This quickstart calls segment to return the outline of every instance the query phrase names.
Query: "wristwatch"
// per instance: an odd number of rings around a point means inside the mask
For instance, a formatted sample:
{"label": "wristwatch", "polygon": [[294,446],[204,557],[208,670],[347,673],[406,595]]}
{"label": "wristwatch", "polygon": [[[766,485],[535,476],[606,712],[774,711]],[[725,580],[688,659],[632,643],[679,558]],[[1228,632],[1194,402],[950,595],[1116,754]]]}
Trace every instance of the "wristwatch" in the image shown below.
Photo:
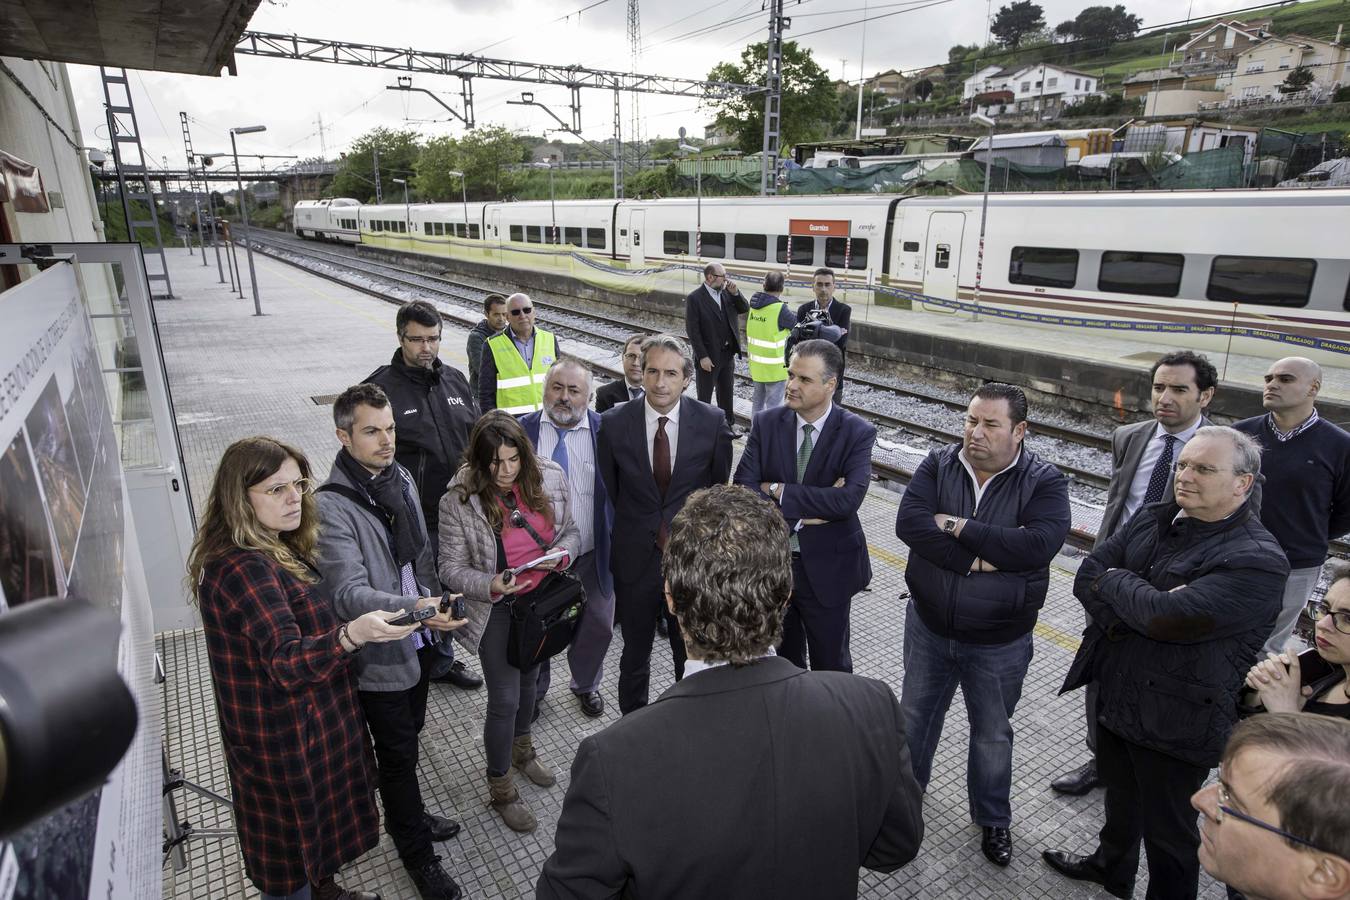
{"label": "wristwatch", "polygon": [[944,522],[943,531],[948,534],[954,534],[956,530],[959,520],[954,517],[950,517]]}
{"label": "wristwatch", "polygon": [[778,494],[782,486],[782,483],[771,483],[769,486],[769,495],[776,500],[778,499]]}

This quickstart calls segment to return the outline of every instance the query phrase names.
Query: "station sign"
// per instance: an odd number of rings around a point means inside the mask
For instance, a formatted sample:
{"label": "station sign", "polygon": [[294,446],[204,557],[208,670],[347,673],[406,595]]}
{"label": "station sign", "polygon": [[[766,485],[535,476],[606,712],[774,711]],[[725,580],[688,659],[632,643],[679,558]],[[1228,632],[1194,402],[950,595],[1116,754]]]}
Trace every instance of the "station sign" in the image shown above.
{"label": "station sign", "polygon": [[851,221],[847,220],[790,219],[788,234],[792,236],[827,237],[849,237]]}

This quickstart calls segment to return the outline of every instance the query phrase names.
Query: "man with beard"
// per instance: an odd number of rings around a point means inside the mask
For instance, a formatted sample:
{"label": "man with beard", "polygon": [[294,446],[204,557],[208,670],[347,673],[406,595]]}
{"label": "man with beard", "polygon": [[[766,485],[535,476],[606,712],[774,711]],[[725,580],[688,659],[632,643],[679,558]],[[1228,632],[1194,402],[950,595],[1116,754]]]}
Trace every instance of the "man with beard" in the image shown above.
{"label": "man with beard", "polygon": [[[373,610],[411,610],[439,605],[441,599],[431,545],[421,513],[417,489],[408,472],[395,461],[395,418],[383,390],[370,383],[347,388],[335,401],[333,411],[337,437],[342,445],[327,481],[319,490],[319,567],[324,587],[339,615],[350,620]],[[423,622],[428,627],[396,642],[364,645],[356,658],[359,697],[374,744],[385,826],[423,900],[458,900],[462,892],[440,864],[431,844],[457,836],[460,824],[426,811],[417,781],[418,737],[424,722],[428,684],[428,663],[441,634],[468,624],[441,611]]]}
{"label": "man with beard", "polygon": [[[603,479],[596,478],[595,459],[601,417],[587,408],[591,393],[591,372],[574,359],[556,362],[549,370],[544,384],[544,410],[524,415],[520,422],[540,457],[550,458],[563,468],[569,490],[569,507],[580,531],[578,556],[571,570],[581,579],[587,598],[586,610],[568,648],[567,658],[571,676],[571,689],[585,715],[595,718],[603,713],[604,703],[599,691],[605,655],[612,639],[614,611],[613,583],[609,568],[609,550],[612,516]],[[547,661],[540,665],[536,710],[550,684],[550,667]]]}
{"label": "man with beard", "polygon": [[[398,428],[396,459],[412,477],[418,489],[425,526],[430,534],[438,534],[439,501],[461,461],[469,433],[479,414],[465,375],[438,359],[443,324],[438,312],[430,303],[418,300],[403,305],[396,315],[396,327],[399,345],[390,362],[369,375],[364,381],[378,385],[388,398]],[[432,680],[443,681],[464,689],[481,688],[482,679],[453,658],[453,641],[438,643],[435,658],[430,659]],[[438,550],[438,541],[431,542],[433,556]]]}

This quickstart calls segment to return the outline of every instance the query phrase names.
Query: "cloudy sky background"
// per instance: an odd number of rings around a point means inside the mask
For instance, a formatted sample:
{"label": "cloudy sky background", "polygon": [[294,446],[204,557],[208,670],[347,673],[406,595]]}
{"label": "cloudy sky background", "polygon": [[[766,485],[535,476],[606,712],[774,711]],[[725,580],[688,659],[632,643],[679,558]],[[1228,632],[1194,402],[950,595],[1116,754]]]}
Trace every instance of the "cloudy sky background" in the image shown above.
{"label": "cloudy sky background", "polygon": [[[463,134],[460,122],[430,122],[448,115],[426,95],[388,91],[398,75],[395,71],[239,56],[237,77],[216,78],[132,72],[133,96],[143,141],[152,165],[184,165],[179,111],[188,111],[197,153],[229,151],[229,127],[263,123],[269,131],[240,138],[240,151],[315,157],[322,152],[317,117],[322,116],[329,159],[374,126],[416,129],[426,136]],[[357,3],[350,0],[265,0],[249,25],[250,30],[533,62],[630,70],[625,0],[606,0],[577,15],[594,0],[383,0]],[[923,0],[931,6],[853,25],[861,19],[906,10],[894,0],[846,0],[787,0],[785,11],[794,20],[787,36],[808,47],[832,77],[858,78],[860,56],[865,74],[944,63],[950,45],[984,40],[988,0]],[[643,43],[640,72],[702,79],[717,62],[737,59],[745,45],[765,39],[768,19],[761,0],[692,0],[678,4],[643,1],[641,12]],[[567,89],[499,81],[475,80],[475,112],[479,125],[496,124],[539,135],[554,124],[543,111],[506,104],[526,89],[567,120]],[[688,98],[640,95],[644,138],[674,136],[681,125],[700,138],[712,115]],[[86,143],[103,148],[109,146],[97,68],[70,67]],[[1125,0],[1147,27],[1184,20],[1190,6],[1196,18],[1246,6],[1238,0]],[[612,95],[602,91],[582,91],[582,124],[585,137],[601,142],[612,137]],[[414,77],[414,86],[434,90],[458,109],[459,79],[423,75]],[[1040,0],[1049,26],[1073,17],[1087,4],[1079,0]]]}

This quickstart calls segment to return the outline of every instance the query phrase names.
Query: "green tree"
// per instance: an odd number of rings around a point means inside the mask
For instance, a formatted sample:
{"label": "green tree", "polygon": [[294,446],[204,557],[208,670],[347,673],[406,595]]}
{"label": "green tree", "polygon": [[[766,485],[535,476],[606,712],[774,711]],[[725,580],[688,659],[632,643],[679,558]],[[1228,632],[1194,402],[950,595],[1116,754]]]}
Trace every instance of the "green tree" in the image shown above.
{"label": "green tree", "polygon": [[1308,88],[1314,82],[1314,73],[1306,66],[1300,64],[1289,72],[1285,80],[1276,87],[1281,94],[1291,94],[1300,92]]}
{"label": "green tree", "polygon": [[[780,147],[786,148],[794,144],[823,137],[837,110],[836,93],[829,76],[815,61],[810,50],[801,47],[794,41],[784,42],[782,56],[782,94],[780,110]],[[704,102],[714,112],[716,123],[735,136],[737,147],[747,153],[762,151],[764,120],[764,95],[760,94]],[[749,46],[742,52],[740,63],[722,62],[709,71],[708,80],[762,85],[767,66],[767,44],[760,42]]]}
{"label": "green tree", "polygon": [[1071,28],[1066,30],[1067,22],[1056,27],[1056,35],[1066,32],[1092,49],[1104,49],[1117,42],[1137,34],[1142,22],[1139,16],[1128,13],[1123,5],[1118,4],[1113,7],[1097,6],[1084,8],[1073,20]]}
{"label": "green tree", "polygon": [[469,199],[500,199],[514,194],[523,182],[523,173],[506,167],[527,162],[530,158],[529,151],[512,132],[501,126],[479,127],[468,133],[457,142],[460,155],[459,169],[466,174]]}
{"label": "green tree", "polygon": [[375,152],[378,147],[380,179],[385,201],[402,200],[402,191],[394,191],[393,177],[407,177],[412,174],[421,149],[419,135],[413,131],[376,128],[357,139],[339,160],[338,169],[330,188],[330,195],[336,197],[350,197],[369,203],[375,199]]}
{"label": "green tree", "polygon": [[450,171],[462,171],[463,158],[458,140],[447,135],[429,139],[423,146],[414,166],[415,174],[412,185],[419,198],[434,202],[460,199],[463,195],[459,177],[450,175]]}
{"label": "green tree", "polygon": [[991,28],[991,33],[1003,46],[1015,49],[1020,46],[1024,37],[1045,27],[1042,7],[1028,0],[1017,0],[1010,5],[1000,7],[994,18]]}

